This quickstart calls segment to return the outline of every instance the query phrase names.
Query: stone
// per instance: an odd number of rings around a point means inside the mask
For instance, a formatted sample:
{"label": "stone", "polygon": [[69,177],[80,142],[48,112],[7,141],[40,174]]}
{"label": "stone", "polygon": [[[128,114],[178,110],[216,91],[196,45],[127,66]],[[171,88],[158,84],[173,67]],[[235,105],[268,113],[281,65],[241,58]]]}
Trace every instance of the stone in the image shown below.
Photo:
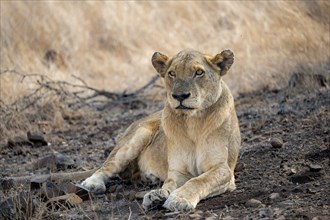
{"label": "stone", "polygon": [[28,131],[27,133],[27,137],[29,141],[33,143],[33,145],[38,147],[43,146],[47,146],[48,144],[49,143],[45,140],[44,135],[42,132],[32,132]]}
{"label": "stone", "polygon": [[248,207],[258,207],[262,205],[262,202],[259,200],[255,199],[251,199],[249,200],[244,204]]}
{"label": "stone", "polygon": [[283,145],[283,140],[280,138],[272,138],[270,142],[271,146],[274,148],[281,148]]}
{"label": "stone", "polygon": [[274,193],[270,194],[270,197],[268,197],[272,200],[275,200],[279,198],[280,198],[280,194],[278,193]]}
{"label": "stone", "polygon": [[311,164],[309,165],[310,171],[314,172],[318,172],[324,168],[320,165],[318,164]]}

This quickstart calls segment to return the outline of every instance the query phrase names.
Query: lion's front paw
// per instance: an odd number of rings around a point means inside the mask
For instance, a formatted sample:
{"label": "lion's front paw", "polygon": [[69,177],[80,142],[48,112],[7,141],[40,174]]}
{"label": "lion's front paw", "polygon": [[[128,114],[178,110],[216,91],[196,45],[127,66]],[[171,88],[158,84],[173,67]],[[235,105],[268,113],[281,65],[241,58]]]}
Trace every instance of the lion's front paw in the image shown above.
{"label": "lion's front paw", "polygon": [[152,190],[145,195],[143,201],[142,205],[145,210],[148,210],[152,204],[156,202],[160,202],[164,201],[168,198],[169,194],[170,193],[166,190],[162,189],[158,189],[156,190]]}
{"label": "lion's front paw", "polygon": [[186,199],[178,196],[173,193],[172,193],[165,202],[163,206],[164,207],[172,211],[190,211],[194,209],[195,207],[195,205],[194,205]]}
{"label": "lion's front paw", "polygon": [[104,193],[106,189],[106,187],[103,180],[99,177],[95,176],[91,176],[81,183],[81,185],[85,187],[89,190],[94,193]]}

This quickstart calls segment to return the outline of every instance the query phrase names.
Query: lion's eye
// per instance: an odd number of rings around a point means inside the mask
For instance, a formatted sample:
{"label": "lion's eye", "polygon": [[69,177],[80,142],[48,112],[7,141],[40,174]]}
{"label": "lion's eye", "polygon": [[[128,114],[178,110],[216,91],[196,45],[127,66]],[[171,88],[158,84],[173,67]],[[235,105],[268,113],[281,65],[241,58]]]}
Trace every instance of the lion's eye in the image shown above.
{"label": "lion's eye", "polygon": [[171,78],[175,78],[176,77],[173,71],[169,71],[168,74],[169,77]]}
{"label": "lion's eye", "polygon": [[195,73],[196,78],[197,77],[200,77],[204,75],[205,73],[202,69],[198,69]]}

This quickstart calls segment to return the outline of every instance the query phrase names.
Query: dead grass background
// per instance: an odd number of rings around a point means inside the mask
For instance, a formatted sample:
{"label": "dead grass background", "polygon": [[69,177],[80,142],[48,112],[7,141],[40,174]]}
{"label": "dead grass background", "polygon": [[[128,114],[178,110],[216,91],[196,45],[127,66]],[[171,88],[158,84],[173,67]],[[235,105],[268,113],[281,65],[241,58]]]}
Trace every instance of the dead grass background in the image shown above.
{"label": "dead grass background", "polygon": [[[225,79],[236,93],[259,88],[266,85],[273,87],[282,86],[288,75],[300,68],[314,69],[329,61],[330,54],[329,49],[330,38],[329,33],[330,5],[329,1],[263,1],[259,2],[223,1],[210,1],[202,2],[194,1],[172,2],[144,2],[92,1],[88,2],[76,1],[67,2],[59,1],[1,1],[1,71],[12,69],[29,74],[43,74],[54,79],[73,81],[71,74],[79,76],[92,86],[113,91],[132,90],[146,83],[155,73],[150,62],[150,58],[154,51],[160,51],[172,56],[184,48],[191,48],[213,54],[217,53],[224,49],[229,48],[235,52],[236,58],[232,71]],[[34,86],[34,78],[22,82],[11,74],[1,74],[1,100],[9,104]],[[50,49],[57,53],[52,64],[45,63],[44,56]]]}
{"label": "dead grass background", "polygon": [[[72,83],[81,83],[76,77],[82,78],[89,86],[110,91],[133,91],[146,83],[155,73],[150,61],[153,51],[159,51],[172,56],[184,48],[193,48],[213,55],[228,48],[235,52],[235,64],[225,79],[235,94],[265,87],[276,88],[285,86],[290,75],[294,72],[300,71],[320,73],[325,70],[324,66],[329,66],[330,50],[330,1],[178,1],[143,1],[139,2],[99,1],[1,1],[0,91],[1,106],[10,106],[19,99],[27,100],[26,95],[32,93],[39,85],[40,75],[52,80],[60,80]],[[48,117],[53,121],[52,126],[62,127],[63,106],[60,99],[50,94],[45,102],[41,103],[36,113],[41,121]],[[25,131],[29,129],[29,115],[11,114],[12,109],[1,109],[1,121],[10,114],[10,119],[1,124],[2,137],[9,135],[8,130]],[[24,78],[21,74],[36,75]]]}

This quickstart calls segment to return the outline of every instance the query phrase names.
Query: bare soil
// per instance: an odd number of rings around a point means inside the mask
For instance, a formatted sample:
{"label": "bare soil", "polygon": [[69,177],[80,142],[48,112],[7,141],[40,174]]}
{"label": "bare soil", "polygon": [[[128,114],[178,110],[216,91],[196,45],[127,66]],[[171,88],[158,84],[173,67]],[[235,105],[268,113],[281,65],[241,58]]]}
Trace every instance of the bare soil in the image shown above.
{"label": "bare soil", "polygon": [[[239,158],[236,174],[237,190],[212,198],[200,202],[193,213],[170,213],[160,206],[146,213],[141,207],[141,200],[139,195],[146,191],[159,186],[154,186],[139,184],[133,184],[129,181],[118,178],[114,178],[107,192],[102,195],[90,195],[91,199],[83,202],[72,208],[60,208],[40,215],[39,205],[35,203],[36,207],[32,218],[51,219],[146,219],[161,218],[184,219],[290,219],[330,219],[330,185],[329,170],[330,147],[329,124],[330,90],[326,88],[314,90],[285,88],[280,90],[271,90],[265,89],[251,93],[240,94],[235,100],[242,136],[242,147]],[[45,138],[52,145],[48,146],[32,147],[28,145],[14,146],[10,147],[3,144],[0,149],[1,159],[1,177],[30,175],[34,173],[46,173],[53,172],[85,170],[100,166],[115,144],[117,136],[132,122],[162,108],[162,101],[145,101],[119,105],[115,107],[92,111],[82,114],[74,113],[69,117],[65,117],[65,126],[51,131],[45,134]],[[73,166],[61,167],[35,167],[36,161],[48,155],[52,149],[68,156],[76,162]],[[1,202],[11,196],[13,192],[24,191],[24,188],[17,188],[9,192],[0,192]],[[270,142],[276,138],[284,144],[273,147]]]}

